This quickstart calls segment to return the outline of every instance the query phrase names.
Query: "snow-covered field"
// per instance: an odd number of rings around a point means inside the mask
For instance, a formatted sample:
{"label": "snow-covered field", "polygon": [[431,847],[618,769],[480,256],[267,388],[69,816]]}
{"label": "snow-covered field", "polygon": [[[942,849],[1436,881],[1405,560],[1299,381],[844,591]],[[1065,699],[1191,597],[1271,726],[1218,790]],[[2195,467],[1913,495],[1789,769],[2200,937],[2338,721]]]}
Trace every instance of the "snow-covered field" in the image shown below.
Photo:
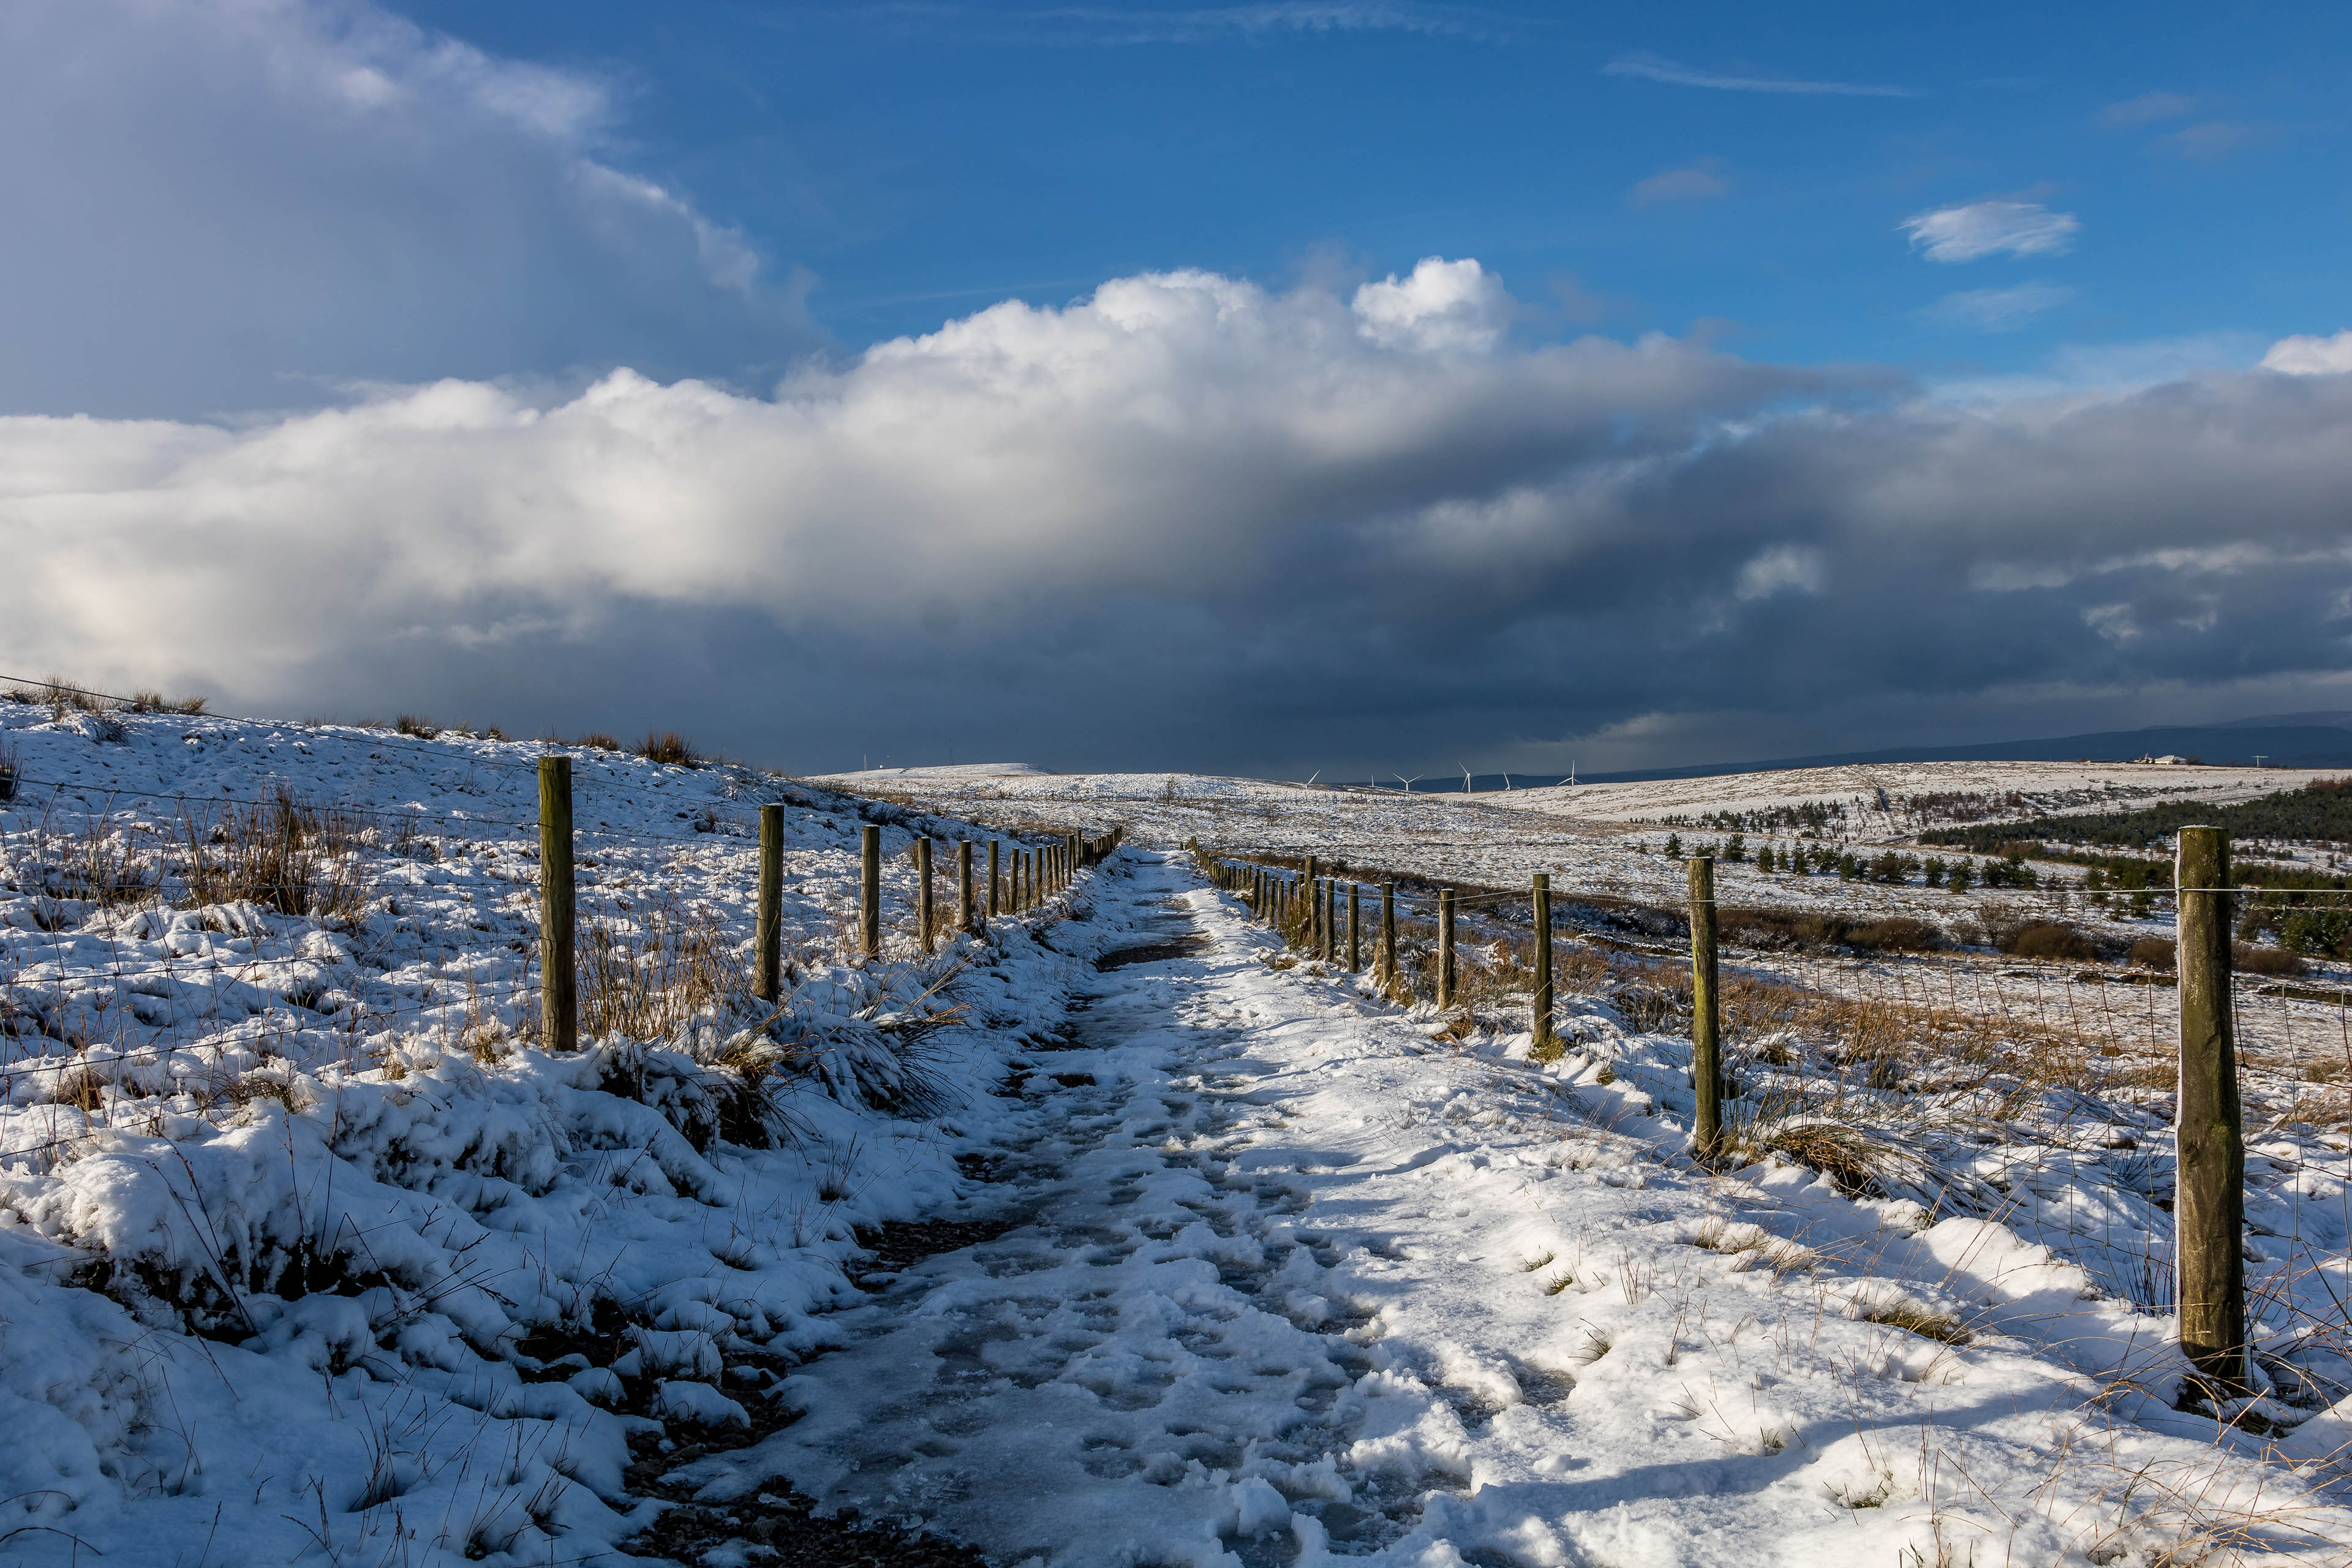
{"label": "snow-covered field", "polygon": [[[1045,912],[919,952],[911,937],[909,840],[1126,825],[1139,838],[1327,856],[1509,888],[1546,864],[1674,892],[1680,872],[1631,835],[1464,798],[1341,794],[1179,775],[1076,780],[990,768],[896,782],[912,807],[755,773],[577,752],[584,1049],[550,1054],[536,1038],[536,744],[0,703],[0,758],[16,782],[0,814],[0,1562],[617,1563],[624,1549],[719,1564],[807,1560],[785,1488],[1024,1565],[1584,1564],[2350,1561],[2348,1323],[2347,1078],[2252,1050],[2248,1251],[2267,1394],[2219,1413],[2185,1397],[2167,1333],[2170,1162],[2160,987],[2074,984],[2059,1026],[2053,967],[1738,953],[1731,1005],[1744,1160],[1711,1174],[1688,1160],[1688,1041],[1673,997],[1674,934],[1565,952],[1562,1060],[1533,1064],[1499,906],[1465,928],[1475,1001],[1446,1019],[1286,952],[1174,850],[1123,850]],[[746,995],[757,807],[786,803],[787,1005]],[[845,961],[858,826],[885,823],[890,939],[879,963]],[[1821,900],[1909,896],[1815,877]]]}
{"label": "snow-covered field", "polygon": [[[1811,804],[1859,803],[1855,826],[1872,837],[1908,831],[1913,814],[1900,805],[1914,797],[1979,796],[1993,804],[2021,796],[2018,805],[1989,816],[2087,810],[2125,810],[2178,799],[2227,803],[2302,786],[2327,772],[2149,763],[2079,763],[2036,762],[1957,762],[1834,766],[1670,780],[1580,784],[1518,790],[1486,797],[1489,804],[1600,822],[1651,823],[1721,812],[1762,812]],[[1882,791],[1895,809],[1890,816],[1875,805]]]}
{"label": "snow-covered field", "polygon": [[[0,816],[0,1246],[7,1357],[0,1368],[0,1549],[22,1561],[439,1563],[582,1561],[633,1535],[659,1510],[624,1485],[631,1434],[737,1424],[758,1380],[743,1357],[788,1357],[824,1339],[860,1227],[908,1217],[959,1190],[958,1156],[983,1150],[1018,1111],[989,1095],[1023,1032],[1057,1026],[1072,963],[1009,918],[925,958],[909,934],[910,830],[957,830],[740,769],[686,769],[587,751],[575,760],[585,1050],[557,1056],[536,1047],[536,746],[175,716],[91,714],[4,704],[0,737],[16,791]],[[785,801],[789,1003],[779,1016],[745,994],[759,805]],[[195,857],[224,879],[282,788],[317,858],[277,910],[268,886],[217,902],[191,889]],[[854,968],[842,956],[862,811],[884,817],[890,899],[885,962]]]}
{"label": "snow-covered field", "polygon": [[[781,1478],[819,1499],[948,1531],[1013,1563],[2168,1563],[2203,1559],[2330,1561],[2352,1544],[2352,1514],[2314,1492],[2331,1474],[2291,1438],[2274,1444],[2172,1409],[2181,1370],[2157,1314],[2049,1246],[2123,1250],[2161,1230],[2160,1210],[2101,1178],[2116,1137],[1937,1214],[1913,1196],[1857,1196],[1777,1156],[1716,1176],[1686,1160],[1688,1042],[1637,1031],[1611,1002],[1583,995],[1567,1008],[1578,1047],[1556,1065],[1528,1064],[1523,1031],[1447,1038],[1426,1006],[1406,1014],[1317,965],[1274,968],[1275,942],[1171,860],[1139,859],[1123,897],[1148,920],[1130,941],[1205,936],[1205,952],[1107,974],[1092,985],[1069,1038],[1026,1058],[1057,1110],[958,1217],[1019,1221],[985,1243],[918,1264],[839,1323],[848,1343],[782,1384],[805,1417],[747,1451],[702,1458],[688,1472],[709,1504],[753,1499]],[[2340,1240],[2345,1162],[2336,1155],[2298,1170],[2294,1197]],[[2332,1451],[2343,1431],[2323,1416],[2302,1441]]]}

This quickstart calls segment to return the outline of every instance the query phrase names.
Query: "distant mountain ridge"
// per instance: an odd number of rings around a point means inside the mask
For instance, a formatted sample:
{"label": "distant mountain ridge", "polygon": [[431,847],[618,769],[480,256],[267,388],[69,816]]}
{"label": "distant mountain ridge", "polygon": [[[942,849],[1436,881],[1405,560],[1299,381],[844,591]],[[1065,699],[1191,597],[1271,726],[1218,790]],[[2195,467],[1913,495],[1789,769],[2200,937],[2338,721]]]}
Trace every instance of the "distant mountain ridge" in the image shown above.
{"label": "distant mountain ridge", "polygon": [[[2193,757],[2209,764],[2252,765],[2259,755],[2263,765],[2288,768],[2352,768],[2352,712],[2317,712],[2263,716],[2196,726],[2165,726],[2027,740],[1942,746],[1919,746],[1748,762],[1578,774],[1579,782],[1593,784],[1693,778],[1842,765],[1935,762],[2041,761],[2132,762],[2147,756]],[[1512,773],[1507,779],[1513,788],[1539,787],[1569,782],[1566,775]],[[1474,774],[1470,784],[1479,794],[1506,787],[1505,773]],[[1423,793],[1460,793],[1454,780],[1416,781],[1412,788]]]}

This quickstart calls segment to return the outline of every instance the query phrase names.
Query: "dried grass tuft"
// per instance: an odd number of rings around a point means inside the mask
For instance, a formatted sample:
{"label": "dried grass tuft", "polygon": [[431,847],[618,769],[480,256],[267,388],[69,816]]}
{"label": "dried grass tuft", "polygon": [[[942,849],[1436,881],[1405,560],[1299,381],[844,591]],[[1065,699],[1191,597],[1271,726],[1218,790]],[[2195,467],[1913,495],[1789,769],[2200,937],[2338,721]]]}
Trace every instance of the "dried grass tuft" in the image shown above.
{"label": "dried grass tuft", "polygon": [[364,903],[365,875],[361,858],[365,823],[337,809],[306,804],[282,784],[273,797],[248,806],[226,802],[215,811],[197,805],[184,810],[179,826],[186,906],[193,907],[248,901],[288,916],[344,921],[358,919]]}
{"label": "dried grass tuft", "polygon": [[702,759],[691,744],[682,734],[673,731],[665,732],[650,732],[634,748],[636,755],[660,764],[693,767],[700,765]]}

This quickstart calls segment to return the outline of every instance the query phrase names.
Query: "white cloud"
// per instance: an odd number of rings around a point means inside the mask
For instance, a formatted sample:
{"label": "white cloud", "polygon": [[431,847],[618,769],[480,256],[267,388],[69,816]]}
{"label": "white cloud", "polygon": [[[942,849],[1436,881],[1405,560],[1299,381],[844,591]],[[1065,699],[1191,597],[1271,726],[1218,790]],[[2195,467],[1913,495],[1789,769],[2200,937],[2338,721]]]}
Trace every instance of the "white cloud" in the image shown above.
{"label": "white cloud", "polygon": [[1633,53],[1618,56],[1601,68],[1603,74],[1643,79],[1671,84],[1714,89],[1778,94],[1822,95],[1902,98],[1916,96],[1912,89],[1898,87],[1805,79],[1747,73],[1714,71],[1685,66],[1654,54]]}
{"label": "white cloud", "polygon": [[1827,581],[1825,564],[1818,550],[1780,545],[1761,552],[1743,565],[1732,590],[1735,597],[1742,602],[1766,598],[1786,591],[1815,595],[1822,592]]}
{"label": "white cloud", "polygon": [[1103,42],[1120,44],[1208,42],[1234,37],[1386,31],[1482,38],[1496,37],[1500,16],[1456,6],[1409,3],[1405,0],[1268,0],[1265,4],[1170,9],[1118,9],[1096,6],[1059,6],[1003,16],[995,19],[1087,31]]}
{"label": "white cloud", "polygon": [[1929,259],[1946,263],[1959,263],[2003,253],[2020,256],[2061,255],[2070,250],[2081,226],[2074,215],[2053,212],[2039,204],[2005,200],[1989,200],[1934,210],[1906,218],[1899,226],[1909,233],[1914,247],[1923,250]]}
{"label": "white cloud", "polygon": [[2192,162],[2210,164],[2261,142],[2268,133],[2264,127],[2215,121],[2184,128],[2161,139],[2163,144],[2179,155]]}
{"label": "white cloud", "polygon": [[616,111],[609,84],[593,75],[502,58],[419,27],[366,0],[20,0],[0,6],[0,143],[19,153],[0,161],[0,297],[41,305],[14,312],[0,368],[0,410],[170,413],[316,405],[350,381],[569,373],[625,361],[668,374],[767,369],[817,343],[791,287],[771,287],[743,237],[704,217],[684,194],[616,166],[605,142]]}
{"label": "white cloud", "polygon": [[1634,184],[1629,195],[1631,204],[1640,208],[1674,201],[1711,199],[1727,195],[1731,188],[1724,160],[1705,157],[1685,166],[1660,172]]}
{"label": "white cloud", "polygon": [[1424,352],[1484,353],[1494,349],[1509,324],[1515,305],[1499,280],[1473,259],[1448,261],[1433,256],[1420,261],[1409,278],[1363,283],[1356,291],[1350,303],[1365,338],[1382,346]]}
{"label": "white cloud", "polygon": [[2261,361],[2261,368],[2297,375],[2332,374],[2352,372],[2352,329],[2327,337],[2306,335],[2289,336],[2273,344]]}
{"label": "white cloud", "polygon": [[2099,118],[2104,124],[2119,128],[2134,127],[2161,120],[2179,117],[2195,107],[2196,100],[2179,93],[2157,90],[2109,105],[2101,111]]}
{"label": "white cloud", "polygon": [[346,407],[239,423],[0,418],[0,552],[13,573],[0,669],[212,691],[228,707],[430,712],[531,728],[660,724],[776,761],[843,756],[894,743],[1221,766],[1302,754],[1399,755],[1499,733],[1557,734],[1692,704],[1776,713],[1934,709],[2042,688],[2268,679],[2347,667],[2333,609],[2352,587],[2339,498],[2352,489],[2352,378],[2214,373],[2131,389],[1966,407],[1913,398],[1887,374],[1771,366],[1666,338],[1520,347],[1500,333],[1510,300],[1483,267],[1436,258],[1344,298],[1192,271],[1119,279],[1061,310],[1009,301],[837,363],[806,363],[767,397],[617,372],[556,399],[467,380],[391,391]]}
{"label": "white cloud", "polygon": [[1990,331],[2009,331],[2073,298],[2074,290],[2036,280],[2007,288],[1957,291],[1943,298],[1925,312],[1929,318]]}

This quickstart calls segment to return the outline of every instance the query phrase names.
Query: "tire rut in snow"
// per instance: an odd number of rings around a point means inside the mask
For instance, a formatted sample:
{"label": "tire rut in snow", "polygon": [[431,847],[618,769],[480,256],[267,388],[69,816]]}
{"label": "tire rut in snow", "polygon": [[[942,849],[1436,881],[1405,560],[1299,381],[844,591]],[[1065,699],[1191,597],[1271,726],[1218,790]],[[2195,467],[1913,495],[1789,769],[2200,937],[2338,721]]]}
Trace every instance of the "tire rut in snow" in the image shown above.
{"label": "tire rut in snow", "polygon": [[[1361,1550],[1407,1529],[1426,1496],[1425,1482],[1338,1473],[1368,1414],[1356,1383],[1375,1363],[1362,1343],[1366,1320],[1328,1298],[1327,1274],[1346,1248],[1293,1226],[1307,1195],[1281,1175],[1251,1173],[1236,1157],[1278,1113],[1250,1098],[1256,1078],[1242,1030],[1186,1005],[1200,970],[1144,971],[1140,961],[1076,1012],[1072,1052],[1087,1053],[1093,1074],[1067,1073],[1032,1139],[1009,1156],[1007,1180],[1024,1188],[1009,1205],[1033,1217],[975,1246],[907,1265],[871,1305],[843,1314],[854,1342],[793,1373],[779,1392],[806,1415],[706,1481],[717,1491],[748,1491],[789,1478],[823,1505],[980,1543],[998,1561],[1108,1557],[1120,1541],[1199,1540],[1217,1507],[1231,1516],[1229,1547],[1252,1564],[1286,1563],[1296,1549],[1291,1531],[1258,1537],[1252,1513],[1312,1515],[1335,1548]],[[1163,924],[1191,928],[1180,908]]]}

